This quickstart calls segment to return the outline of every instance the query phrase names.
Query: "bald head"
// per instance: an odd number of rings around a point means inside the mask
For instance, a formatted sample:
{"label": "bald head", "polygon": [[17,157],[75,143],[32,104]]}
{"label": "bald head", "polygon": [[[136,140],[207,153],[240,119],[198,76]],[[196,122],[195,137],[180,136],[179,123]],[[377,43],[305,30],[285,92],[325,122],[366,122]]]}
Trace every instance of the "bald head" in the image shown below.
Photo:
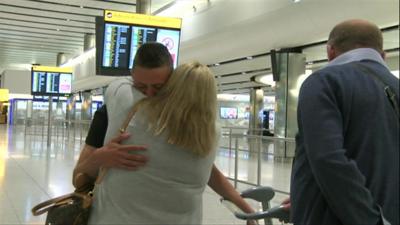
{"label": "bald head", "polygon": [[374,24],[364,20],[347,20],[335,26],[329,35],[328,44],[328,57],[330,61],[335,58],[339,55],[351,50],[358,48],[370,48],[374,49],[384,56],[383,45],[383,41],[382,34],[379,28]]}

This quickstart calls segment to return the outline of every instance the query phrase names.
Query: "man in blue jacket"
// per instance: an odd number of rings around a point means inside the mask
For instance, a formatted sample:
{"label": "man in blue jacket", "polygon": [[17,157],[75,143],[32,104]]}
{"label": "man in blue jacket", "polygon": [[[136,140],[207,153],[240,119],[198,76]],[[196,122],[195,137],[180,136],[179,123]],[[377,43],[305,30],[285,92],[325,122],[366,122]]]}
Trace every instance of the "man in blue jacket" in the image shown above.
{"label": "man in blue jacket", "polygon": [[[291,195],[292,219],[295,225],[331,225],[342,224],[349,225],[390,224],[399,225],[399,118],[395,108],[399,103],[399,80],[391,74],[384,61],[385,54],[383,50],[382,33],[376,25],[364,20],[349,20],[339,24],[330,32],[327,49],[329,64],[306,79],[300,90],[298,108],[298,120],[299,132],[296,138],[296,154],[292,170]],[[386,95],[384,89],[394,95],[391,99]]]}

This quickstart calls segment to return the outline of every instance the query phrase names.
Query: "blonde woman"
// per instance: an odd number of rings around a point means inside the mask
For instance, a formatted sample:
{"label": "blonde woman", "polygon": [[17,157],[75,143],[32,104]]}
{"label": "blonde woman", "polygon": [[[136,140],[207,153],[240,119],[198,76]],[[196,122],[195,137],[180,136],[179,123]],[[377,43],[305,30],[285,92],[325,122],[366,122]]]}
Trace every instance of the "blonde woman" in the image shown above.
{"label": "blonde woman", "polygon": [[89,224],[202,224],[202,195],[207,183],[219,193],[224,192],[224,196],[229,198],[240,205],[246,211],[252,210],[231,187],[227,188],[230,184],[213,165],[216,150],[218,134],[216,126],[216,84],[214,76],[208,68],[200,63],[195,62],[179,66],[173,73],[163,88],[153,97],[147,98],[133,86],[132,79],[128,78],[112,83],[107,90],[105,97],[109,118],[109,123],[105,143],[117,133],[125,118],[135,104],[137,111],[128,128],[127,132],[133,135],[124,144],[147,146],[147,151],[131,153],[146,155],[149,159],[146,166],[136,171],[109,169],[101,183],[96,187],[93,209]]}

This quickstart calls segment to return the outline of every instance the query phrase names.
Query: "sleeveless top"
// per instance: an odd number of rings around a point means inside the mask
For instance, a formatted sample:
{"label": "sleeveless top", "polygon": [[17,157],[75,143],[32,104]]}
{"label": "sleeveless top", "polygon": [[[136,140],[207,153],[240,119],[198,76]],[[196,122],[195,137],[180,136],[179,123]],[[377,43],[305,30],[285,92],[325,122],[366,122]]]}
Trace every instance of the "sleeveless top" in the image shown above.
{"label": "sleeveless top", "polygon": [[[149,160],[145,166],[137,170],[133,171],[118,169],[109,169],[100,184],[95,187],[93,207],[89,224],[166,224],[202,224],[202,195],[210,176],[211,170],[215,157],[215,148],[205,157],[201,157],[194,154],[189,150],[167,143],[165,134],[155,136],[148,128],[148,124],[143,112],[139,110],[132,119],[126,131],[132,136],[122,144],[146,145],[148,150],[131,152],[134,154],[144,154],[148,156]],[[145,96],[132,87],[132,78],[124,78],[114,82],[108,87],[105,96],[109,120],[105,143],[114,137],[134,104]]]}

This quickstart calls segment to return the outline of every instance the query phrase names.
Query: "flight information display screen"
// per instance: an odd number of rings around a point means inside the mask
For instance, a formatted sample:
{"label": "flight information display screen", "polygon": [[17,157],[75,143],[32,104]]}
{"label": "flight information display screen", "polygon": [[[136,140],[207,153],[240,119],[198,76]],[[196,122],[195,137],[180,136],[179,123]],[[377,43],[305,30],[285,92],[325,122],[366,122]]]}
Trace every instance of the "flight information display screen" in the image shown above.
{"label": "flight information display screen", "polygon": [[[131,29],[131,41],[130,52],[135,53],[136,53],[137,49],[143,44],[147,42],[152,42],[156,41],[157,33],[155,32],[157,32],[155,28],[143,27],[138,27],[132,26]],[[129,69],[131,69],[133,64],[133,60],[135,56],[135,54],[131,54],[130,56],[129,63]]]}
{"label": "flight information display screen", "polygon": [[31,87],[31,95],[56,96],[63,96],[71,94],[72,90],[72,72],[55,71],[56,69],[52,71],[37,71],[32,68]]}
{"label": "flight information display screen", "polygon": [[130,37],[128,33],[130,27],[125,25],[111,24],[106,24],[105,27],[104,43],[103,60],[103,67],[109,67],[126,68],[129,57],[129,47],[128,45]]}
{"label": "flight information display screen", "polygon": [[96,71],[98,75],[129,75],[133,65],[133,60],[137,50],[141,45],[147,42],[157,42],[162,43],[167,47],[171,54],[175,68],[178,63],[178,59],[180,36],[181,19],[130,13],[105,10],[105,16],[102,21],[98,17],[96,20],[96,42],[102,44],[97,45],[98,53],[96,56]]}
{"label": "flight information display screen", "polygon": [[159,42],[164,44],[170,52],[174,63],[175,68],[177,65],[177,60],[180,35],[180,30],[173,30],[148,27],[133,26],[105,23],[103,55],[102,64],[103,67],[125,69],[127,68],[131,69],[133,64],[133,59],[138,48],[143,44],[147,42]]}

